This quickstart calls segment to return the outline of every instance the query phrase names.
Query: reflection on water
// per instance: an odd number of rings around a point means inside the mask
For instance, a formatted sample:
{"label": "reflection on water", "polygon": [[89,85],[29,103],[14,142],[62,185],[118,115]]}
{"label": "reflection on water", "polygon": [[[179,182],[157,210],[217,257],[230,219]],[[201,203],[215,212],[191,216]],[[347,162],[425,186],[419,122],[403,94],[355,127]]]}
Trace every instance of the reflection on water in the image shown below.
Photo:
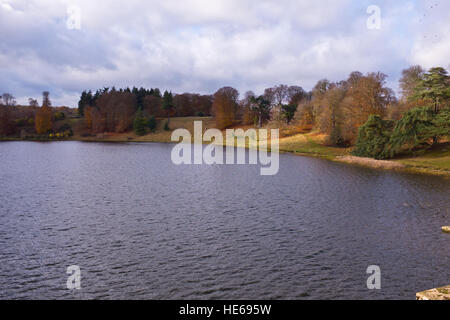
{"label": "reflection on water", "polygon": [[[372,170],[315,159],[285,155],[280,155],[280,170],[277,176],[259,176],[259,166],[244,165],[224,166],[174,166],[170,160],[171,144],[119,144],[68,142],[46,143],[9,142],[0,144],[0,298],[49,299],[53,298],[146,299],[361,299],[384,298],[414,299],[415,292],[449,284],[450,237],[440,232],[440,226],[450,224],[450,182],[446,178]],[[82,291],[72,292],[66,289],[66,267],[79,264],[82,274]],[[370,291],[366,286],[368,265],[380,265],[382,275],[382,290]]]}

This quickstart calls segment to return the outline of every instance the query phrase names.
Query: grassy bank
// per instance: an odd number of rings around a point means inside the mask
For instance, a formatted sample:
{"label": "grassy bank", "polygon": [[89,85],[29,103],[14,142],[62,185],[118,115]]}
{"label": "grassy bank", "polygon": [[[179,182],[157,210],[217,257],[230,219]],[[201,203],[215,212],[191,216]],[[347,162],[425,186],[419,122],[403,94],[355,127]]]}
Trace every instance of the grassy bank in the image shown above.
{"label": "grassy bank", "polygon": [[[304,134],[296,133],[292,130],[280,130],[279,148],[280,152],[289,153],[305,156],[318,157],[334,161],[339,161],[348,163],[376,168],[402,170],[419,173],[434,174],[450,177],[450,143],[442,144],[419,155],[399,158],[391,161],[384,161],[354,157],[350,156],[351,152],[351,148],[339,148],[327,146],[325,143],[326,136],[310,133]],[[207,117],[186,117],[182,118],[174,118],[170,120],[170,132],[163,129],[166,120],[160,118],[157,122],[157,128],[154,133],[149,133],[143,136],[137,136],[133,132],[121,133],[108,133],[103,135],[91,136],[86,136],[81,129],[83,126],[83,119],[75,119],[67,120],[76,133],[70,140],[100,142],[148,142],[171,143],[171,138],[172,130],[183,128],[192,133],[194,130],[194,121],[202,121],[204,131],[210,128],[215,128],[215,122],[213,118]],[[22,139],[14,138],[6,138],[1,140],[13,141]],[[243,127],[244,130],[251,127]],[[269,144],[270,140],[264,142]]]}

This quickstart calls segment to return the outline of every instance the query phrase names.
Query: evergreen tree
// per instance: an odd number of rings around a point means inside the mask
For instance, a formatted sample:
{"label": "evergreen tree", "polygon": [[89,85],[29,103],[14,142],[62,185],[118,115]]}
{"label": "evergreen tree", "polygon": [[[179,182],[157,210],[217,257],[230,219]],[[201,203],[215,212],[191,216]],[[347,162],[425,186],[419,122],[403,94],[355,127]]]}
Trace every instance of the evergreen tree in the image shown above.
{"label": "evergreen tree", "polygon": [[258,96],[260,97],[250,97],[251,107],[252,110],[257,114],[258,120],[258,127],[261,128],[264,120],[271,118],[270,117],[271,104],[270,101],[263,96]]}
{"label": "evergreen tree", "polygon": [[281,110],[283,115],[286,120],[286,121],[288,125],[293,118],[297,109],[298,105],[296,104],[286,104],[288,105],[283,104],[282,106],[281,104]]}
{"label": "evergreen tree", "polygon": [[417,85],[415,89],[415,93],[412,97],[412,99],[428,99],[432,101],[434,108],[434,112],[438,113],[440,105],[446,102],[450,99],[450,78],[446,70],[440,67],[430,69],[427,73],[424,74],[423,79],[419,80]]}
{"label": "evergreen tree", "polygon": [[385,149],[390,140],[394,124],[394,121],[384,120],[379,115],[372,115],[364,125],[360,127],[356,144],[353,154],[362,157],[368,157],[378,159],[382,159],[386,158]]}
{"label": "evergreen tree", "polygon": [[146,134],[147,120],[144,116],[141,109],[140,108],[136,114],[133,124],[133,128],[135,133],[140,136],[144,135]]}
{"label": "evergreen tree", "polygon": [[162,108],[166,111],[167,115],[167,126],[169,126],[170,122],[170,115],[173,109],[173,96],[171,92],[168,92],[167,89],[164,93],[162,103]]}

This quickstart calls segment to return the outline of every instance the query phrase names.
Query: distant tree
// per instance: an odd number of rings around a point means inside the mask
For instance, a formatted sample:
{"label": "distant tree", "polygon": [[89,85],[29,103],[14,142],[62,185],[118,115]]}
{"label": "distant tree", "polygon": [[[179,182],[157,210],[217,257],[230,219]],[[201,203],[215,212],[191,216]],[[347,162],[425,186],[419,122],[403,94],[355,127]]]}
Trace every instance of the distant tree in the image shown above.
{"label": "distant tree", "polygon": [[65,113],[61,111],[58,111],[54,113],[54,120],[56,121],[60,121],[65,119]]}
{"label": "distant tree", "polygon": [[0,110],[0,136],[6,136],[11,134],[14,133],[14,124],[12,120],[11,112],[10,108],[6,106],[7,107],[1,107]]}
{"label": "distant tree", "polygon": [[425,99],[430,100],[433,104],[435,113],[439,113],[440,105],[447,103],[450,99],[450,78],[446,70],[440,67],[431,68],[428,72],[424,74],[423,79],[419,80],[415,88],[415,92],[411,99]]}
{"label": "distant tree", "polygon": [[294,105],[298,106],[299,103],[303,100],[307,98],[308,96],[307,92],[301,87],[297,86],[290,86],[288,89],[288,104],[290,105]]}
{"label": "distant tree", "polygon": [[281,106],[283,103],[288,102],[289,92],[289,87],[286,85],[281,84],[273,88],[274,97],[275,101],[274,101],[277,106]]}
{"label": "distant tree", "polygon": [[153,94],[155,97],[162,98],[162,96],[161,92],[159,88],[155,88],[154,90],[153,88]]}
{"label": "distant tree", "polygon": [[38,101],[36,99],[30,98],[28,99],[29,103],[29,106],[32,107],[38,107],[39,105]]}
{"label": "distant tree", "polygon": [[403,70],[401,79],[399,81],[403,100],[406,100],[413,96],[415,92],[415,88],[417,87],[419,83],[424,77],[424,72],[423,68],[419,65],[415,65]]}
{"label": "distant tree", "polygon": [[136,114],[133,124],[133,127],[135,134],[141,136],[146,134],[147,120],[144,116],[142,111],[140,108]]}
{"label": "distant tree", "polygon": [[342,115],[343,119],[342,128],[342,133],[344,140],[352,144],[356,141],[359,127],[366,123],[371,115],[378,115],[384,117],[387,111],[387,106],[396,101],[395,95],[391,89],[385,86],[387,76],[379,72],[377,73],[370,73],[365,76],[359,76],[361,75],[353,72],[344,85],[346,92],[345,98],[342,102]]}
{"label": "distant tree", "polygon": [[143,104],[144,106],[143,110],[148,114],[152,115],[156,117],[161,117],[165,116],[164,110],[162,108],[162,100],[161,98],[154,95],[149,95],[144,98]]}
{"label": "distant tree", "polygon": [[235,89],[231,87],[223,87],[217,91],[214,95],[213,110],[214,115],[215,113],[216,123],[218,129],[224,129],[232,125],[236,117],[238,106],[238,102],[239,92]]}
{"label": "distant tree", "polygon": [[242,124],[246,125],[255,124],[256,126],[257,117],[256,113],[252,108],[252,99],[256,97],[253,91],[247,91],[244,96],[244,99],[240,102],[240,106],[242,114]]}
{"label": "distant tree", "polygon": [[343,106],[343,102],[346,96],[347,91],[346,90],[345,84],[341,83],[334,84],[325,92],[321,101],[321,111],[318,115],[318,127],[321,132],[329,135],[329,143],[338,146],[344,146],[348,144],[347,138],[343,136],[343,127],[346,120],[344,117]]}
{"label": "distant tree", "polygon": [[42,107],[51,107],[51,102],[49,98],[50,93],[48,91],[44,91],[43,94],[43,98]]}
{"label": "distant tree", "polygon": [[263,95],[265,100],[269,101],[270,105],[272,106],[276,105],[276,97],[275,88],[266,88]]}
{"label": "distant tree", "polygon": [[50,131],[52,127],[52,116],[51,103],[49,97],[49,92],[45,91],[43,93],[43,100],[42,107],[37,110],[35,117],[35,128],[37,133],[40,134],[45,134],[49,132],[47,131]]}
{"label": "distant tree", "polygon": [[162,107],[164,111],[165,109],[167,116],[167,126],[171,125],[170,124],[170,116],[174,109],[173,98],[173,96],[171,92],[168,92],[167,89],[164,93],[162,100]]}
{"label": "distant tree", "polygon": [[105,130],[109,132],[117,132],[119,133],[127,131],[132,126],[136,110],[136,98],[134,94],[126,92],[104,90],[100,97],[96,100],[96,106],[93,110],[97,109],[100,114],[92,113],[93,129],[96,128],[95,133],[102,133],[96,130]]}
{"label": "distant tree", "polygon": [[281,111],[283,116],[286,120],[287,124],[289,124],[294,117],[296,110],[297,112],[298,104],[282,104],[281,107]]}
{"label": "distant tree", "polygon": [[305,103],[300,103],[294,116],[294,120],[297,126],[299,126],[302,132],[310,131],[312,129],[315,122],[314,107],[311,102],[303,102]]}
{"label": "distant tree", "polygon": [[258,118],[258,127],[261,128],[263,124],[264,121],[270,118],[271,105],[269,100],[267,99],[262,95],[262,96],[257,97],[253,97],[251,98],[252,106],[252,110],[254,111]]}
{"label": "distant tree", "polygon": [[14,96],[9,93],[3,93],[2,96],[2,100],[4,105],[9,106],[14,106],[16,105],[16,101]]}
{"label": "distant tree", "polygon": [[96,96],[95,100],[94,98],[91,91],[85,92],[87,91],[83,91],[81,95],[80,99],[78,103],[78,111],[81,116],[84,116],[84,110],[89,106],[93,106],[95,103],[95,101],[100,95],[99,91],[98,93],[97,91]]}

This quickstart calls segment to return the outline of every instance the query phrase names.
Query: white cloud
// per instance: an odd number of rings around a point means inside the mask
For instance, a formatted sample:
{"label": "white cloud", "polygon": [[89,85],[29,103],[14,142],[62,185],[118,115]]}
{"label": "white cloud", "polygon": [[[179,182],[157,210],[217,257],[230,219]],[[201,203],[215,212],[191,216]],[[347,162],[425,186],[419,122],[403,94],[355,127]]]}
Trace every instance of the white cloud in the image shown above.
{"label": "white cloud", "polygon": [[[383,19],[381,30],[367,30],[366,25],[367,16],[366,9],[372,1],[341,0],[309,1],[292,0],[272,1],[204,0],[166,1],[110,0],[97,1],[87,0],[0,0],[0,65],[1,71],[0,90],[12,92],[24,103],[28,96],[39,96],[41,91],[50,90],[55,103],[76,105],[78,95],[84,89],[94,89],[106,86],[138,86],[167,88],[177,92],[192,91],[211,94],[221,86],[231,85],[243,92],[250,90],[260,92],[266,87],[282,83],[301,85],[309,90],[319,79],[342,80],[352,71],[381,71],[390,75],[390,84],[394,86],[402,69],[418,62],[427,67],[434,65],[448,65],[450,40],[449,5],[444,1],[436,1],[441,7],[429,8],[427,0],[402,2],[378,1]],[[67,6],[79,5],[82,15],[82,30],[70,30],[66,29]]]}

